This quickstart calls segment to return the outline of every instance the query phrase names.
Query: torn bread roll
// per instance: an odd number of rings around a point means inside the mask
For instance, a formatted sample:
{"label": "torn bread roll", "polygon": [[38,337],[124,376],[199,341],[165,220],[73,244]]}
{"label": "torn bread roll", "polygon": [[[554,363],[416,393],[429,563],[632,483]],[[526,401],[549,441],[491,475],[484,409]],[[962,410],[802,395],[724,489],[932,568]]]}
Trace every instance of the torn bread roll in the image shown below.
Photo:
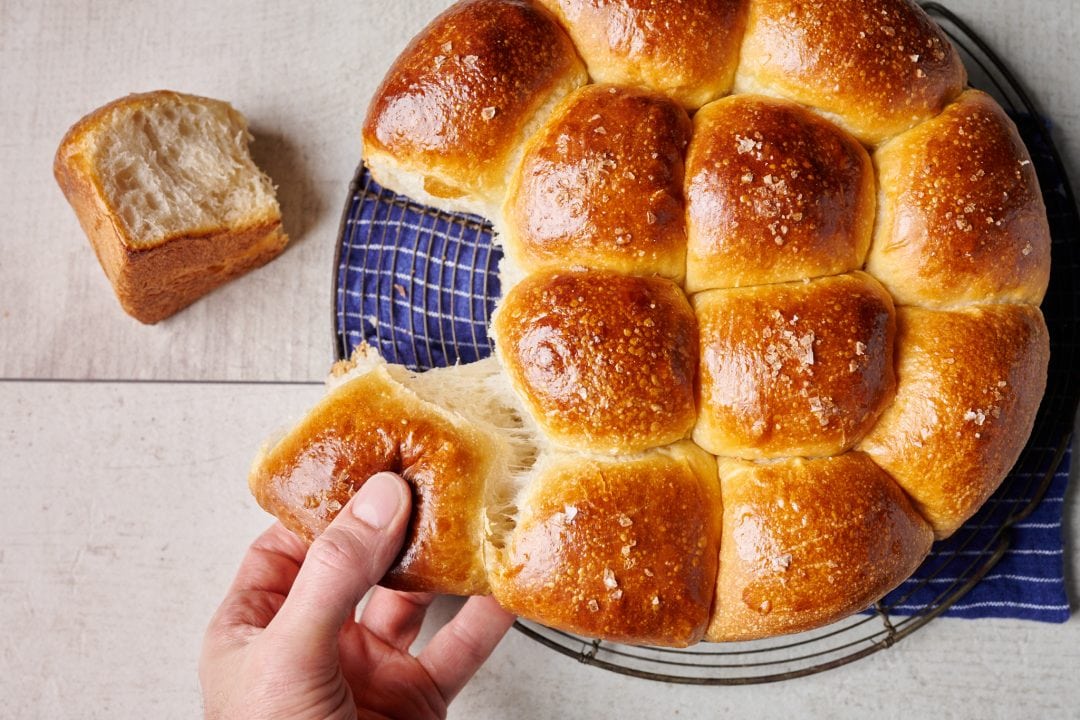
{"label": "torn bread roll", "polygon": [[142,322],[151,324],[166,319],[225,282],[266,263],[281,253],[288,242],[272,183],[253,163],[248,151],[250,136],[246,119],[226,102],[163,90],[124,97],[90,113],[69,130],[57,151],[53,168],[56,179],[71,204],[125,312]]}

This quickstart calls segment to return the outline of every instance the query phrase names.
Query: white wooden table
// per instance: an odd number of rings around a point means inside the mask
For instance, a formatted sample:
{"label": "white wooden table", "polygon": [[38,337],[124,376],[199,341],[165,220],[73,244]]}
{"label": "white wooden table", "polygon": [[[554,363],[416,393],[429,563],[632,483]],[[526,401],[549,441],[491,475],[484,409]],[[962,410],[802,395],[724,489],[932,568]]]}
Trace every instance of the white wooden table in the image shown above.
{"label": "white wooden table", "polygon": [[[49,0],[0,0],[0,428],[0,718],[193,718],[201,708],[194,668],[202,631],[247,544],[269,521],[247,495],[246,466],[264,435],[314,402],[331,357],[330,298],[331,269],[338,218],[358,156],[358,128],[369,96],[394,55],[445,1],[267,3],[254,0],[149,2]],[[145,328],[123,314],[51,175],[52,154],[65,129],[83,113],[121,94],[164,87],[229,99],[252,120],[256,159],[276,181],[293,245],[275,263],[220,290],[168,322]],[[767,687],[687,688],[633,680],[579,665],[512,632],[451,710],[454,718],[722,717],[726,715],[776,717],[1074,717],[1080,704],[1080,618],[1062,626],[1000,621],[939,620],[888,651],[831,673]],[[1080,13],[1075,0],[950,0],[952,6],[1006,57],[1052,117],[1074,181],[1080,182]],[[1073,598],[1077,598],[1078,505],[1073,491],[1065,503]],[[446,603],[433,611],[433,625],[453,609]]]}

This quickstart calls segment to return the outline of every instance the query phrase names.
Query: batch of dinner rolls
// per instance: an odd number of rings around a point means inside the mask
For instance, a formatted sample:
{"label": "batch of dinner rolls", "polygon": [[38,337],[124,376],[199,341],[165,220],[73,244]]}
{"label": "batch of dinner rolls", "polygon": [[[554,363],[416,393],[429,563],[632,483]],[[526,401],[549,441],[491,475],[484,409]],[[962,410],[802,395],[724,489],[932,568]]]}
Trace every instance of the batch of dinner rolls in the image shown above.
{"label": "batch of dinner rolls", "polygon": [[954,533],[993,493],[1026,443],[1045,388],[1049,337],[1039,306],[1048,284],[1051,242],[1035,170],[1012,122],[991,97],[969,88],[958,53],[924,12],[908,0],[465,0],[436,17],[403,51],[376,92],[363,128],[364,161],[378,183],[437,209],[476,213],[492,221],[504,252],[503,293],[492,322],[495,358],[418,374],[384,362],[368,347],[334,369],[327,396],[299,425],[267,445],[253,467],[250,486],[262,506],[310,541],[373,473],[391,469],[412,483],[416,505],[406,548],[383,583],[395,588],[493,596],[512,613],[559,629],[620,642],[669,646],[760,638],[818,627],[866,608],[914,572],[936,540]]}

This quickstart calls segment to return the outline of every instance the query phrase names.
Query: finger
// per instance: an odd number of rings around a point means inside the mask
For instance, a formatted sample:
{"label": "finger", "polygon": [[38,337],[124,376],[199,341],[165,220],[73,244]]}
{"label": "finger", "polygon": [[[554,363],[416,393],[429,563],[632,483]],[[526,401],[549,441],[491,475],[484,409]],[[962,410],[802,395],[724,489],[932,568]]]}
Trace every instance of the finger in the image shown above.
{"label": "finger", "polygon": [[268,629],[281,637],[284,643],[281,649],[312,657],[327,657],[336,648],[339,631],[347,619],[353,616],[360,599],[385,573],[397,555],[403,541],[409,515],[410,493],[402,478],[389,473],[379,473],[368,480],[328,527],[312,544],[288,596]]}
{"label": "finger", "polygon": [[418,658],[448,704],[455,697],[491,653],[513,623],[514,617],[501,608],[492,597],[471,597],[452,620],[440,629],[420,654]]}
{"label": "finger", "polygon": [[211,623],[211,629],[224,630],[226,639],[234,636],[233,630],[250,628],[263,629],[271,621],[293,584],[307,546],[279,523],[275,523],[252,543],[245,555],[234,579]]}
{"label": "finger", "polygon": [[360,625],[379,639],[392,647],[406,652],[419,633],[427,610],[435,596],[430,593],[399,592],[376,586],[361,615]]}
{"label": "finger", "polygon": [[290,590],[307,551],[307,545],[295,535],[278,522],[269,528],[252,543],[244,557],[229,592],[256,590],[273,592],[286,595]]}

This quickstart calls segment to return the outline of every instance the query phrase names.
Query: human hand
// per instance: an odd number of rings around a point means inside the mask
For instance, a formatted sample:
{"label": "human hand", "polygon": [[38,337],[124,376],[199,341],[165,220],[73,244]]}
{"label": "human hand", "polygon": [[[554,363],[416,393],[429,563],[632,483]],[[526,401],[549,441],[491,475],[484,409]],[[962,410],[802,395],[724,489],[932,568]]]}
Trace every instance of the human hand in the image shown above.
{"label": "human hand", "polygon": [[402,478],[383,472],[369,479],[310,548],[277,522],[252,544],[223,603],[211,621],[204,640],[199,672],[207,720],[290,718],[443,718],[450,702],[492,651],[514,620],[489,597],[471,597],[453,619],[440,630],[416,657],[408,653],[434,595],[375,588],[358,622],[355,617],[358,602],[389,568],[400,550],[409,517],[410,493]]}

